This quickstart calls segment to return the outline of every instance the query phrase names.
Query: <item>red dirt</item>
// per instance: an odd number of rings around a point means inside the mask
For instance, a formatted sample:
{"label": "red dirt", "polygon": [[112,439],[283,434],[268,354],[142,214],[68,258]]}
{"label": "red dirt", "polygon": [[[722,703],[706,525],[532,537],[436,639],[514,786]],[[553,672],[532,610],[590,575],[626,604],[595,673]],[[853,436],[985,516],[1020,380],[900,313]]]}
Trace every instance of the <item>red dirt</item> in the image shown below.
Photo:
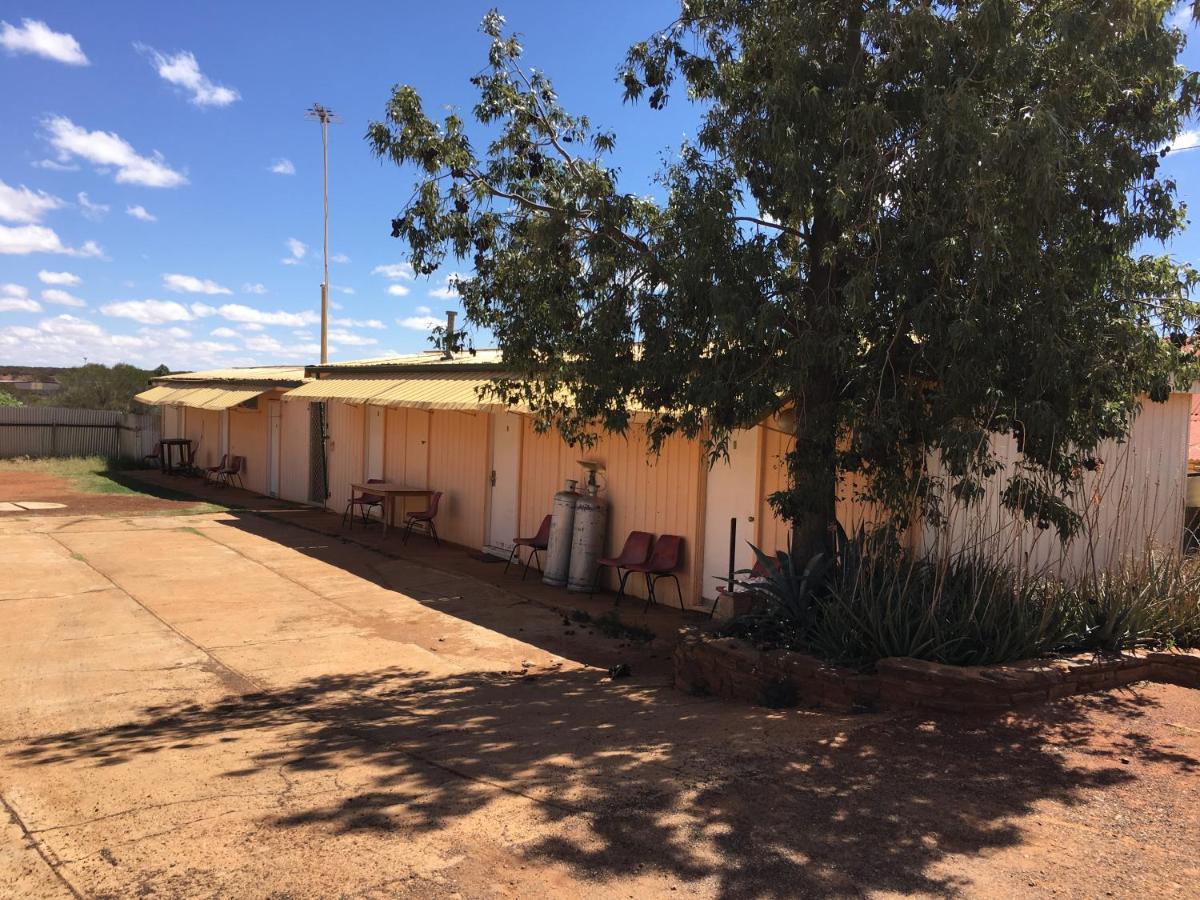
{"label": "red dirt", "polygon": [[117,494],[89,493],[78,490],[66,479],[59,476],[27,468],[17,469],[0,469],[0,502],[32,500],[64,504],[64,508],[40,510],[0,511],[0,517],[86,515],[119,515],[182,511],[195,507],[199,501],[193,499],[171,500],[135,494]]}

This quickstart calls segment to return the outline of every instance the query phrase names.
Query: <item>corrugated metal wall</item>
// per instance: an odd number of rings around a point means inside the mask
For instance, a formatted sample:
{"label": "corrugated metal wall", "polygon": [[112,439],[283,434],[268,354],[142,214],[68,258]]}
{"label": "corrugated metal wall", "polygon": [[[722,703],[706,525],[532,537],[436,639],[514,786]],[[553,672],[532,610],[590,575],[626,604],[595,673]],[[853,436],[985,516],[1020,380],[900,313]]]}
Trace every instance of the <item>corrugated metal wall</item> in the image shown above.
{"label": "corrugated metal wall", "polygon": [[[1096,453],[1105,463],[1097,473],[1088,473],[1075,507],[1085,519],[1084,532],[1064,548],[1054,532],[1014,518],[1001,507],[1000,490],[1005,474],[999,474],[980,506],[951,508],[947,528],[925,527],[921,547],[929,553],[950,553],[974,548],[1034,572],[1066,576],[1085,574],[1117,565],[1145,553],[1149,547],[1177,550],[1182,542],[1191,396],[1173,393],[1165,404],[1145,401],[1126,443],[1107,442]],[[1010,464],[1017,456],[1015,443],[1008,438],[997,448],[1003,461]]]}
{"label": "corrugated metal wall", "polygon": [[436,525],[442,538],[476,550],[482,547],[485,535],[485,522],[490,464],[488,457],[490,417],[485,413],[469,413],[449,411],[434,411],[430,420],[429,487],[443,492]]}
{"label": "corrugated metal wall", "polygon": [[309,431],[311,415],[308,402],[281,402],[280,473],[279,484],[281,497],[292,502],[308,503],[309,485]]}
{"label": "corrugated metal wall", "polygon": [[[951,553],[974,547],[1030,571],[1067,576],[1114,565],[1153,546],[1178,549],[1182,534],[1192,396],[1174,393],[1164,405],[1145,401],[1142,413],[1135,420],[1127,444],[1109,442],[1096,453],[1105,463],[1100,472],[1087,476],[1077,507],[1086,520],[1085,533],[1064,549],[1054,532],[1017,519],[1003,509],[1000,496],[1007,469],[1001,472],[979,506],[950,508],[948,526],[938,530],[926,525],[915,529],[909,540],[923,553]],[[774,516],[765,498],[786,484],[786,473],[780,455],[787,450],[788,435],[764,428],[759,545],[765,549],[788,548],[788,525]],[[839,519],[849,531],[862,522],[879,521],[876,511],[853,499],[854,485],[848,481],[839,506]],[[1017,458],[1015,443],[1009,438],[998,442],[998,454],[1007,467]],[[929,466],[935,474],[941,469],[934,458]]]}
{"label": "corrugated metal wall", "polygon": [[[760,507],[757,545],[768,554],[790,549],[790,527],[787,522],[777,517],[767,498],[772,494],[787,487],[787,469],[783,458],[790,446],[791,436],[774,428],[760,425],[762,455],[759,482]],[[837,505],[837,514],[840,523],[848,533],[853,533],[862,525],[881,521],[882,515],[875,507],[858,499],[862,483],[857,475],[843,479]]]}
{"label": "corrugated metal wall", "polygon": [[232,407],[229,411],[229,452],[231,456],[244,456],[245,460],[241,474],[246,489],[262,494],[267,492],[267,468],[268,427],[267,400],[280,394],[263,394],[257,400],[257,408]]}
{"label": "corrugated metal wall", "polygon": [[194,463],[202,468],[219,464],[221,454],[219,444],[219,412],[192,408],[182,408],[183,426],[183,437],[192,440],[195,452]]}
{"label": "corrugated metal wall", "polygon": [[160,436],[160,417],[156,414],[132,414],[115,411],[36,406],[26,407],[0,407],[0,459],[22,456],[43,457],[65,457],[98,456],[139,460],[153,449]]}
{"label": "corrugated metal wall", "polygon": [[[523,436],[520,503],[520,530],[523,535],[535,533],[543,516],[550,512],[554,493],[561,489],[566,478],[583,478],[577,459],[597,460],[606,467],[601,482],[610,505],[606,553],[616,555],[629,531],[640,530],[660,534],[679,534],[685,538],[685,558],[679,574],[685,600],[698,597],[705,472],[698,443],[676,438],[669,440],[658,458],[651,455],[644,433],[635,427],[627,437],[607,435],[590,451],[570,448],[554,433],[538,435],[527,419]],[[675,603],[673,588],[665,584],[663,602]],[[641,579],[637,578],[632,593],[645,597]]]}
{"label": "corrugated metal wall", "polygon": [[328,440],[327,449],[329,473],[329,509],[339,513],[345,509],[351,494],[351,483],[363,479],[364,434],[363,407],[334,401],[330,401],[327,406],[328,414]]}

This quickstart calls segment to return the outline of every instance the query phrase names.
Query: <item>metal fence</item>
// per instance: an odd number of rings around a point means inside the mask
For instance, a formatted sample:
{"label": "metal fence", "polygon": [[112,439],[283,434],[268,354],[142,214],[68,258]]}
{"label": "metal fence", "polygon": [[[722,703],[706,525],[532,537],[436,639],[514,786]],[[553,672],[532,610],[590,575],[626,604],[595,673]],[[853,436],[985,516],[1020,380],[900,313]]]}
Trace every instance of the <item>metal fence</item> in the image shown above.
{"label": "metal fence", "polygon": [[0,407],[0,458],[28,457],[76,457],[99,456],[111,458],[137,459],[152,452],[161,432],[159,413],[139,414],[112,411],[36,406],[25,407]]}

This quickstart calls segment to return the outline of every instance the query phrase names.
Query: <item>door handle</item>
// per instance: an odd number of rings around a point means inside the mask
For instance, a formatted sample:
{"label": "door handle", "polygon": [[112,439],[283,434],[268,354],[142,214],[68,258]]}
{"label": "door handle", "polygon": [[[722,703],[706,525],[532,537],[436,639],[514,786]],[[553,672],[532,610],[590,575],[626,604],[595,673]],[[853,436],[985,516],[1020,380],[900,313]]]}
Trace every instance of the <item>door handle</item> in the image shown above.
{"label": "door handle", "polygon": [[496,471],[491,469],[490,476],[490,484],[492,487],[496,487]]}

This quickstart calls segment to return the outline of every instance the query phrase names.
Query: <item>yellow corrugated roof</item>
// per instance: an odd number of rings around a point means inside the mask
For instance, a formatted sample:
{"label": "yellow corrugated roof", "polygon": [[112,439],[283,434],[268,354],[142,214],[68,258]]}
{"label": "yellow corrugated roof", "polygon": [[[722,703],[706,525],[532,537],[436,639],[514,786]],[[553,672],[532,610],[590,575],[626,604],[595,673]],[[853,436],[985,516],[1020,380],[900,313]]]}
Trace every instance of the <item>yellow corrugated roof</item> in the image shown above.
{"label": "yellow corrugated roof", "polygon": [[501,351],[497,349],[482,349],[473,354],[461,352],[449,359],[443,357],[440,351],[431,351],[413,354],[327,363],[318,367],[324,369],[363,368],[401,366],[424,366],[428,365],[449,366],[475,365],[480,366],[498,366],[503,362]]}
{"label": "yellow corrugated roof", "polygon": [[413,373],[402,378],[380,379],[355,379],[331,378],[312,381],[285,394],[284,400],[337,401],[349,403],[434,410],[451,410],[470,411],[495,408],[499,404],[479,399],[479,389],[489,381],[471,373]]}
{"label": "yellow corrugated roof", "polygon": [[135,396],[135,400],[148,405],[171,406],[182,406],[210,410],[221,410],[228,409],[264,393],[263,389],[251,389],[243,390],[199,387],[185,388],[162,386],[156,386]]}
{"label": "yellow corrugated roof", "polygon": [[180,385],[202,383],[221,383],[225,384],[254,383],[278,383],[283,386],[305,382],[304,366],[259,366],[255,367],[243,367],[170,374],[152,379],[155,384],[164,385]]}

